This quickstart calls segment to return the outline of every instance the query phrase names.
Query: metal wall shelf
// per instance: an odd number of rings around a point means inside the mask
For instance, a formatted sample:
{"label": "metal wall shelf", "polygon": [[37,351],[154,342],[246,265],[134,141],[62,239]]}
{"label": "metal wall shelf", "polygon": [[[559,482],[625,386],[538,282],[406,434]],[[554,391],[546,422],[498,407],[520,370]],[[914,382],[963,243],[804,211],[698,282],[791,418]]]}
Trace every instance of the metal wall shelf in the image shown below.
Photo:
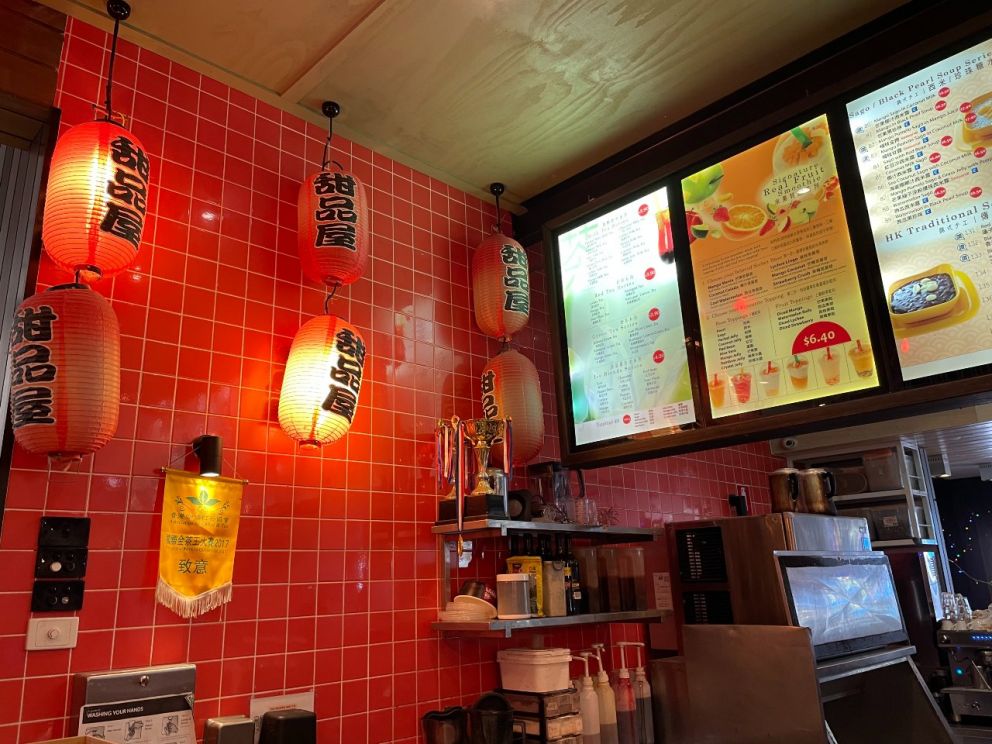
{"label": "metal wall shelf", "polygon": [[472,519],[463,522],[463,527],[460,533],[456,523],[435,524],[432,528],[433,534],[448,537],[462,536],[479,538],[488,537],[504,537],[511,533],[561,533],[579,537],[587,537],[616,542],[628,542],[649,541],[664,534],[664,528],[648,528],[617,526],[588,526],[550,522],[535,522],[489,519]]}
{"label": "metal wall shelf", "polygon": [[432,629],[449,634],[458,635],[493,635],[509,638],[514,631],[535,630],[550,628],[600,623],[635,622],[658,619],[669,613],[669,611],[653,609],[636,611],[595,613],[558,617],[533,618],[517,620],[487,620],[471,622],[453,622],[437,621],[432,624]]}

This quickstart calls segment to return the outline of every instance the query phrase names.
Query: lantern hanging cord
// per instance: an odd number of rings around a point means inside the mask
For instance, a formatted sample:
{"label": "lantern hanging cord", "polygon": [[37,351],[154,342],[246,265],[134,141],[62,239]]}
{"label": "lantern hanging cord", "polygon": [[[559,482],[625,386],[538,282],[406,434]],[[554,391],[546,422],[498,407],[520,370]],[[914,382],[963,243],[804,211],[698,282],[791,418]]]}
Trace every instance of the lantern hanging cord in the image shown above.
{"label": "lantern hanging cord", "polygon": [[109,16],[114,19],[114,24],[107,76],[104,121],[113,121],[112,92],[114,67],[116,59],[119,34],[120,22],[127,19],[130,15],[131,9],[127,2],[123,0],[110,0],[107,4],[107,11]]}
{"label": "lantern hanging cord", "polygon": [[500,197],[505,191],[505,184],[498,182],[492,182],[489,187],[489,192],[495,197],[497,224],[497,232],[502,232],[502,216],[500,204]]}
{"label": "lantern hanging cord", "polygon": [[335,283],[332,288],[330,292],[325,296],[324,307],[324,313],[325,315],[329,314],[329,305],[331,301],[334,297],[340,286],[340,283]]}
{"label": "lantern hanging cord", "polygon": [[[330,151],[333,134],[333,120],[340,112],[340,106],[337,102],[331,101],[325,101],[321,107],[322,112],[328,119],[328,132],[324,146],[321,164],[321,169],[326,171],[331,162],[330,157]],[[335,162],[340,170],[341,165]]]}

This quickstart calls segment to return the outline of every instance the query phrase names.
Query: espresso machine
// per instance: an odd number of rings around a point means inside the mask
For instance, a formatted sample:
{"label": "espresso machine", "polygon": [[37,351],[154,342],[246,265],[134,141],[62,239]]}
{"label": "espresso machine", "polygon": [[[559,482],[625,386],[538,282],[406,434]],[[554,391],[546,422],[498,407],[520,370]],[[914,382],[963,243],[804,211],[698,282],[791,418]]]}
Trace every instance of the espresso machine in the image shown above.
{"label": "espresso machine", "polygon": [[[457,522],[460,531],[466,519],[508,519],[508,490],[513,453],[512,448],[512,419],[463,419],[453,418],[438,420],[435,430],[435,467],[439,489],[446,495],[438,504],[438,523]],[[501,467],[490,467],[490,453],[499,446]]]}
{"label": "espresso machine", "polygon": [[985,718],[984,725],[992,725],[992,631],[958,630],[942,630],[938,631],[938,646],[946,650],[949,665],[951,685],[941,690],[950,703],[951,715],[955,723],[960,723],[963,717]]}

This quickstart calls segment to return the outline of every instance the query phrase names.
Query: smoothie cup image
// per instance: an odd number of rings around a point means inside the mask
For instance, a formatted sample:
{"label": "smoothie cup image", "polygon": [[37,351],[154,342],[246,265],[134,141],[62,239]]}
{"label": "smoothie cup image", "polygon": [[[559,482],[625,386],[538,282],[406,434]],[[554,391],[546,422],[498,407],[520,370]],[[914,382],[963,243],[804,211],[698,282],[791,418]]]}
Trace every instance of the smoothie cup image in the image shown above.
{"label": "smoothie cup image", "polygon": [[749,403],[751,395],[752,377],[751,373],[741,369],[739,373],[732,376],[731,380],[738,403],[743,405]]}
{"label": "smoothie cup image", "polygon": [[780,367],[770,360],[765,367],[759,372],[759,384],[767,397],[773,397],[779,395],[781,378],[780,371]]}
{"label": "smoothie cup image", "polygon": [[840,359],[839,355],[832,353],[832,348],[828,346],[823,354],[818,360],[825,383],[829,386],[835,385],[840,382]]}
{"label": "smoothie cup image", "polygon": [[790,381],[795,390],[805,390],[808,385],[809,363],[810,362],[796,354],[793,359],[787,366]]}
{"label": "smoothie cup image", "polygon": [[709,391],[711,404],[715,408],[721,408],[725,405],[726,399],[726,379],[717,373],[709,380]]}
{"label": "smoothie cup image", "polygon": [[871,345],[857,340],[856,346],[850,349],[848,353],[851,362],[858,377],[871,377],[874,371],[874,363]]}

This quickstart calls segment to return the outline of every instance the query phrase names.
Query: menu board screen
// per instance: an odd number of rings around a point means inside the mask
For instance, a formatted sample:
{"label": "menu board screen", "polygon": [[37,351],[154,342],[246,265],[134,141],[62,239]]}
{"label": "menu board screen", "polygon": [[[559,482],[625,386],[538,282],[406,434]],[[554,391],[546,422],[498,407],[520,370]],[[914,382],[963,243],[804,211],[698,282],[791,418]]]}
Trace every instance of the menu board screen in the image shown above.
{"label": "menu board screen", "polygon": [[909,380],[992,363],[992,231],[989,220],[992,179],[992,44],[989,40],[846,105],[870,217],[890,319],[896,340],[903,377]]}
{"label": "menu board screen", "polygon": [[558,235],[557,239],[564,310],[575,441],[579,445],[676,427],[695,421],[674,256],[666,188],[661,188]]}
{"label": "menu board screen", "polygon": [[682,183],[709,395],[714,419],[874,387],[878,382],[826,116],[822,116],[689,176]]}

